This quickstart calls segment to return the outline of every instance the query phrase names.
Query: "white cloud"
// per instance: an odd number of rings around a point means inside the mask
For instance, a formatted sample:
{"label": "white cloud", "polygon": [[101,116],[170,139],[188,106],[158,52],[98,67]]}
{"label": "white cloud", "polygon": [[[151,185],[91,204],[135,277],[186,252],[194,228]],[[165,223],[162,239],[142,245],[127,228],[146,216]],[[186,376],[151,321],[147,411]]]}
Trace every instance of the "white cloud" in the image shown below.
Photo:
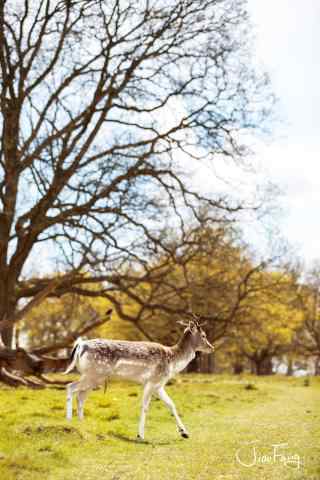
{"label": "white cloud", "polygon": [[257,158],[271,179],[279,184],[284,191],[283,206],[286,214],[283,219],[282,230],[293,244],[300,246],[300,252],[308,262],[320,257],[320,224],[319,220],[320,198],[320,66],[318,60],[318,47],[320,43],[320,2],[316,0],[305,0],[302,5],[301,0],[271,0],[265,1],[249,0],[248,4],[253,20],[256,25],[257,40],[256,53],[258,59],[270,73],[275,92],[281,102],[279,108],[285,121],[280,132],[276,130],[274,144],[258,149]]}

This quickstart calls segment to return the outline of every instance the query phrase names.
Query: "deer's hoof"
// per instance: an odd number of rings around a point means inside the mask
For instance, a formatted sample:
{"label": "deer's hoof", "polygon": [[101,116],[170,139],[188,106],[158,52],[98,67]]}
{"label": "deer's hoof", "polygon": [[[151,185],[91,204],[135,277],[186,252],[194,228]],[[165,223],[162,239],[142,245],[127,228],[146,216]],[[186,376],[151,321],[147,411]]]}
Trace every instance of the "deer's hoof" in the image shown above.
{"label": "deer's hoof", "polygon": [[138,434],[137,436],[137,440],[143,442],[144,440],[145,439]]}
{"label": "deer's hoof", "polygon": [[189,438],[190,434],[189,436],[189,433],[184,430],[180,429],[182,430],[179,430],[182,437],[185,438]]}

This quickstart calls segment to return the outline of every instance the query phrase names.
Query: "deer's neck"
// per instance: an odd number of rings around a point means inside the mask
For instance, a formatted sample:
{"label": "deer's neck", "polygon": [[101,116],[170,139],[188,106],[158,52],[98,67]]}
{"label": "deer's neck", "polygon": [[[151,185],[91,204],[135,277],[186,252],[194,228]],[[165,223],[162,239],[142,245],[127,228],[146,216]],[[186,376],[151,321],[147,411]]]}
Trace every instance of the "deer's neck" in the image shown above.
{"label": "deer's neck", "polygon": [[190,362],[195,356],[195,350],[192,344],[190,332],[186,332],[180,339],[176,345],[172,347],[173,352],[172,367],[173,373],[175,374],[183,370]]}

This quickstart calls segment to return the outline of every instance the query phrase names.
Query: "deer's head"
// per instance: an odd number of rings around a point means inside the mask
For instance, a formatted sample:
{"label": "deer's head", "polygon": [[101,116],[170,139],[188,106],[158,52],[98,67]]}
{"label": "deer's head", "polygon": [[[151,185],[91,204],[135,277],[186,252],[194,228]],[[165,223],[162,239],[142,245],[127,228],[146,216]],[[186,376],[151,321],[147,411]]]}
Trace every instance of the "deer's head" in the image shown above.
{"label": "deer's head", "polygon": [[194,314],[192,320],[187,322],[181,321],[177,322],[185,327],[184,334],[189,336],[190,341],[192,346],[194,350],[206,353],[212,353],[214,350],[214,346],[208,341],[206,333],[203,329],[204,323],[200,323],[197,317]]}

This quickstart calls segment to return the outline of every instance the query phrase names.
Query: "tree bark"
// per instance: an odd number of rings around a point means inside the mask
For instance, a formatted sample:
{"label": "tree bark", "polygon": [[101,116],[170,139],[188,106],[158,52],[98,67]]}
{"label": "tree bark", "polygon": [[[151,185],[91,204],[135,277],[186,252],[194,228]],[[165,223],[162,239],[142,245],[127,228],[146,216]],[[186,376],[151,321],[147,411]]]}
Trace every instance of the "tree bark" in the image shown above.
{"label": "tree bark", "polygon": [[13,336],[13,325],[9,325],[5,327],[3,327],[1,335],[4,345],[8,347],[9,348],[11,348],[12,344]]}
{"label": "tree bark", "polygon": [[[13,338],[14,334],[14,325],[13,320],[15,312],[16,306],[16,302],[12,300],[9,302],[7,298],[7,301],[3,303],[1,308],[0,315],[0,339],[5,346],[12,349]],[[8,285],[6,291],[7,296],[12,298],[13,296]]]}

